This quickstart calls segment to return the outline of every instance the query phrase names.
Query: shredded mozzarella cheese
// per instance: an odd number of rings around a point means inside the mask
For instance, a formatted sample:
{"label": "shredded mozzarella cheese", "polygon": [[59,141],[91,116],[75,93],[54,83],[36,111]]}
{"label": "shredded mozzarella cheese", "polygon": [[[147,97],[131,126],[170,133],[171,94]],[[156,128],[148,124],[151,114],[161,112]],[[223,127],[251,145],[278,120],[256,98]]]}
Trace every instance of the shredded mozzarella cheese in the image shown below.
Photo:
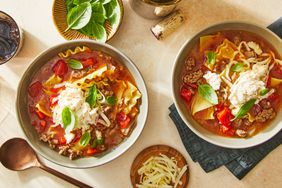
{"label": "shredded mozzarella cheese", "polygon": [[187,165],[183,166],[181,169],[177,166],[177,162],[175,158],[174,157],[170,158],[163,154],[158,155],[160,156],[153,156],[143,163],[143,165],[138,171],[139,176],[140,174],[140,184],[136,184],[136,187],[141,188],[175,188],[183,183],[180,180],[181,178],[188,168]]}

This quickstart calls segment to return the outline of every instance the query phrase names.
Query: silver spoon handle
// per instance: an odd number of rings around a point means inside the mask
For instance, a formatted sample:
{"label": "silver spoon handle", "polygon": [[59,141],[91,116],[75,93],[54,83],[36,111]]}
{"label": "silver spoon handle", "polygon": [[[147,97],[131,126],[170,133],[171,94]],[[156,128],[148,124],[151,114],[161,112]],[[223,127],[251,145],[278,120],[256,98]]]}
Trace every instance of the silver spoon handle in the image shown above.
{"label": "silver spoon handle", "polygon": [[66,181],[81,188],[92,188],[92,187],[77,180],[73,178],[59,172],[42,164],[38,167],[46,171],[47,172],[48,172]]}

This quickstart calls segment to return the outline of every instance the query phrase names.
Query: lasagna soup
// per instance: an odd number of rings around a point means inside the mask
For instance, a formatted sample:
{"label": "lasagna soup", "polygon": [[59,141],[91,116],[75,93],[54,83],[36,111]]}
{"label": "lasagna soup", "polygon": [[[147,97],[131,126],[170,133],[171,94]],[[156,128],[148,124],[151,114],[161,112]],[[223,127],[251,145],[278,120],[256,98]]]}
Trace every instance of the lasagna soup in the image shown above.
{"label": "lasagna soup", "polygon": [[138,113],[141,100],[141,95],[129,70],[122,64],[112,57],[100,51],[94,51],[87,47],[83,46],[68,50],[59,54],[47,63],[35,74],[29,87],[29,94],[28,101],[31,123],[38,133],[41,140],[48,143],[51,148],[58,151],[62,155],[67,156],[71,159],[88,156],[94,156],[103,152],[108,151],[122,142],[125,138],[129,136],[135,124],[134,123]]}
{"label": "lasagna soup", "polygon": [[282,64],[281,57],[269,43],[259,36],[249,32],[234,30],[228,30],[201,37],[189,53],[183,65],[183,70],[181,76],[182,83],[180,89],[180,95],[186,104],[188,111],[197,122],[202,126],[212,132],[223,136],[244,138],[252,136],[260,131],[268,125],[277,115],[281,107],[282,79]]}

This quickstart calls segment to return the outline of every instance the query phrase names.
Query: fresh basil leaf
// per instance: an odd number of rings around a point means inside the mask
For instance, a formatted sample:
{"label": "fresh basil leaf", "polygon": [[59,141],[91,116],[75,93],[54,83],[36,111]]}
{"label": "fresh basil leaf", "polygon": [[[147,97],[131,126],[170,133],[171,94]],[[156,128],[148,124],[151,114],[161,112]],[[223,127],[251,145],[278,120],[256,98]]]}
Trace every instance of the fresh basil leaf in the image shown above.
{"label": "fresh basil leaf", "polygon": [[80,32],[81,32],[86,35],[92,37],[96,38],[96,40],[102,42],[106,42],[107,38],[107,34],[105,28],[100,24],[93,21],[91,21],[87,26],[81,29]]}
{"label": "fresh basil leaf", "polygon": [[109,21],[111,26],[113,26],[118,23],[118,17],[117,13],[115,13],[111,15],[112,16],[108,18]]}
{"label": "fresh basil leaf", "polygon": [[266,95],[269,91],[269,89],[267,88],[263,88],[265,89],[260,90],[260,95],[262,96]]}
{"label": "fresh basil leaf", "polygon": [[91,137],[91,136],[89,132],[85,132],[81,137],[80,140],[80,145],[84,147],[88,145],[90,141]]}
{"label": "fresh basil leaf", "polygon": [[104,144],[104,139],[102,138],[97,140],[97,144],[100,145]]}
{"label": "fresh basil leaf", "polygon": [[90,107],[92,108],[96,105],[97,101],[98,89],[97,91],[96,85],[93,85],[93,86],[89,88],[88,95],[86,98],[86,102],[89,103]]}
{"label": "fresh basil leaf", "polygon": [[256,101],[256,99],[251,99],[248,101],[243,105],[241,107],[235,116],[234,120],[242,117],[247,114],[248,111],[252,108]]}
{"label": "fresh basil leaf", "polygon": [[108,3],[112,1],[110,0],[99,0],[103,5],[107,4]]}
{"label": "fresh basil leaf", "polygon": [[92,10],[93,12],[102,14],[106,16],[106,11],[102,3],[98,2],[95,2],[91,4],[92,8]]}
{"label": "fresh basil leaf", "polygon": [[64,107],[64,109],[62,111],[62,120],[64,129],[66,129],[69,124],[70,126],[71,121],[71,117],[72,113],[69,107]]}
{"label": "fresh basil leaf", "polygon": [[68,31],[70,29],[80,29],[87,25],[89,22],[91,18],[92,12],[91,4],[89,2],[85,2],[73,8],[72,8],[70,12],[68,12],[67,18],[68,28],[64,31]]}
{"label": "fresh basil leaf", "polygon": [[106,17],[105,19],[105,16],[103,14],[94,12],[92,15],[91,21],[92,19],[93,21],[102,25],[104,25]]}
{"label": "fresh basil leaf", "polygon": [[72,69],[79,70],[83,69],[83,66],[81,62],[75,59],[69,59],[68,58],[67,63]]}
{"label": "fresh basil leaf", "polygon": [[106,11],[106,15],[108,19],[109,18],[113,16],[113,14],[120,14],[117,1],[116,0],[112,0],[112,1],[104,5]]}
{"label": "fresh basil leaf", "polygon": [[106,98],[107,104],[111,105],[115,105],[117,101],[117,98],[114,96],[107,96]]}
{"label": "fresh basil leaf", "polygon": [[240,72],[244,71],[244,64],[242,63],[235,63],[237,64],[233,65],[231,70],[234,72]]}
{"label": "fresh basil leaf", "polygon": [[201,96],[208,101],[213,104],[218,104],[218,98],[216,93],[210,85],[206,84],[201,84],[203,85],[199,85],[198,90],[198,91],[200,95]]}
{"label": "fresh basil leaf", "polygon": [[75,0],[66,0],[67,12],[71,12],[70,11],[74,6],[75,8],[75,4],[72,2]]}
{"label": "fresh basil leaf", "polygon": [[77,5],[87,2],[91,2],[91,0],[73,0],[73,4]]}
{"label": "fresh basil leaf", "polygon": [[214,64],[216,60],[216,53],[211,51],[209,51],[209,53],[208,51],[206,55],[207,59],[207,64]]}
{"label": "fresh basil leaf", "polygon": [[95,148],[97,147],[98,143],[97,144],[97,139],[95,139],[92,144],[92,147]]}

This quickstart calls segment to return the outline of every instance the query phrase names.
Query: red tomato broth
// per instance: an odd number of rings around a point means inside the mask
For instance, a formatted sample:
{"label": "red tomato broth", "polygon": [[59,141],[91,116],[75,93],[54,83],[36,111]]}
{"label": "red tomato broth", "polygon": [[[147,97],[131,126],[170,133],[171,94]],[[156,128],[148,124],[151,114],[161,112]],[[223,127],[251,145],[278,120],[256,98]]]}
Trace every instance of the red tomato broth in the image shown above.
{"label": "red tomato broth", "polygon": [[[233,42],[234,38],[239,36],[242,41],[253,41],[260,45],[261,49],[265,52],[269,52],[271,51],[275,54],[276,58],[281,60],[281,57],[274,47],[271,44],[261,37],[253,33],[245,31],[237,30],[228,30],[220,32],[212,33],[209,35],[219,35],[204,51],[215,51],[220,44],[226,39],[227,39]],[[205,110],[198,112],[193,116],[191,110],[191,98],[189,102],[182,97],[182,99],[185,103],[187,109],[187,113],[191,115],[193,119],[197,122],[204,128],[213,133],[221,136],[232,137],[239,137],[234,134],[235,129],[232,121],[231,124],[231,130],[227,131],[226,133],[222,132],[222,125],[216,117],[217,113],[214,106],[215,111],[214,115],[215,119],[205,120],[201,118]],[[200,51],[200,40],[199,40],[194,46],[188,53],[186,60],[192,57],[196,63],[192,70],[192,71],[201,70],[205,73],[208,69],[204,64],[206,60],[205,53]],[[276,89],[273,99],[267,98],[271,104],[272,107],[275,111],[277,115],[281,108],[282,98],[281,91],[282,93],[282,84],[277,85],[279,86],[271,87]],[[183,87],[188,89],[195,93],[197,90],[197,84],[196,86],[184,83],[184,77],[188,72],[184,67],[180,75],[182,82],[179,91],[179,95],[182,96],[182,89]],[[255,128],[253,135],[258,133],[267,127],[271,123],[272,119],[263,123],[255,122],[250,126],[244,128],[248,130]],[[281,79],[282,77],[282,67],[278,65],[274,65],[276,66],[270,71],[269,75],[276,78]],[[229,106],[230,102],[225,100],[225,105]],[[184,61],[182,65],[184,66]],[[192,94],[192,99],[194,96]]]}
{"label": "red tomato broth", "polygon": [[[51,106],[56,105],[56,101],[53,105],[50,101],[54,98],[58,96],[60,92],[64,87],[57,89],[52,88],[54,93],[50,95],[44,92],[44,87],[31,87],[36,83],[41,83],[41,85],[54,74],[54,66],[61,61],[67,62],[68,59],[75,59],[81,61],[89,61],[90,57],[93,63],[88,64],[82,69],[87,71],[92,72],[104,65],[113,65],[119,70],[112,75],[112,80],[108,83],[112,83],[111,88],[114,94],[118,91],[118,86],[115,82],[115,80],[120,80],[127,81],[136,86],[134,78],[126,67],[110,56],[99,51],[87,51],[73,54],[66,58],[55,57],[44,65],[33,77],[29,90],[35,90],[37,94],[36,95],[30,94],[28,96],[29,113],[32,126],[34,126],[40,137],[51,130],[53,134],[49,140],[40,139],[49,143],[50,147],[58,151],[60,150],[60,146],[68,146],[78,147],[81,151],[78,157],[92,156],[110,150],[122,142],[125,138],[129,136],[134,126],[135,119],[138,114],[134,115],[130,121],[128,127],[130,130],[128,135],[123,135],[120,127],[116,119],[116,113],[114,109],[116,109],[116,104],[109,112],[105,112],[106,116],[108,114],[112,124],[109,128],[101,128],[101,125],[97,125],[102,133],[104,141],[102,145],[98,145],[95,149],[91,147],[95,139],[91,134],[91,139],[88,145],[84,147],[78,146],[82,133],[79,128],[71,132],[75,134],[74,139],[68,144],[65,143],[66,141],[64,137],[65,131],[60,125],[55,126],[52,117],[44,116],[44,118],[40,118],[36,112],[36,105],[41,98],[47,99],[45,105],[49,110]],[[61,83],[70,79],[74,70],[69,67],[63,75],[59,75],[62,79]],[[141,102],[139,98],[135,107],[137,110]],[[45,126],[42,126],[42,121],[44,121]],[[91,131],[95,130],[90,126]],[[53,142],[54,140],[58,140],[58,142]],[[109,75],[103,75],[106,77]]]}

